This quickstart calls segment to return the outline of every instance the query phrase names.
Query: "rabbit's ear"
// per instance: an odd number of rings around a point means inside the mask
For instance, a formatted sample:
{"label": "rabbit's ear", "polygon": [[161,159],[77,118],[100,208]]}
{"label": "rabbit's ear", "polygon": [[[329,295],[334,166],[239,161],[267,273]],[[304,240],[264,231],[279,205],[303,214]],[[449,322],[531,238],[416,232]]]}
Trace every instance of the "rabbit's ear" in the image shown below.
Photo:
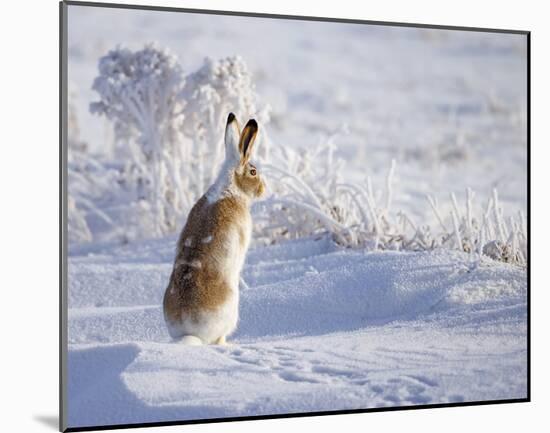
{"label": "rabbit's ear", "polygon": [[228,116],[227,121],[225,132],[225,150],[226,154],[225,158],[228,160],[237,162],[240,157],[239,150],[239,146],[240,128],[237,120],[234,114],[230,113]]}
{"label": "rabbit's ear", "polygon": [[247,123],[242,132],[239,143],[240,159],[241,164],[245,164],[249,161],[254,147],[254,143],[257,135],[258,129],[257,123],[254,119],[250,119]]}

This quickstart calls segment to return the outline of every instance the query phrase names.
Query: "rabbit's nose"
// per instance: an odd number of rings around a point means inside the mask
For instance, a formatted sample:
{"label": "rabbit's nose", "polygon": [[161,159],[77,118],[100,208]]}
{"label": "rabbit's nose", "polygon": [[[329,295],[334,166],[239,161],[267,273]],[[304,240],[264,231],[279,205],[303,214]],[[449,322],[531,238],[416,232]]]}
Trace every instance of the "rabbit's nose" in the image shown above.
{"label": "rabbit's nose", "polygon": [[257,196],[260,197],[265,194],[266,189],[266,185],[262,178],[262,180],[261,179],[260,183],[257,190]]}

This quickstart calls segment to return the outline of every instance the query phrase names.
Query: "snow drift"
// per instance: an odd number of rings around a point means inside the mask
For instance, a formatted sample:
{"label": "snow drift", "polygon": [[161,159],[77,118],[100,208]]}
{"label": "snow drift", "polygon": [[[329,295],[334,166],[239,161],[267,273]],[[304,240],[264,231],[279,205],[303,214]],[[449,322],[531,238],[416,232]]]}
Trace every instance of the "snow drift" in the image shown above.
{"label": "snow drift", "polygon": [[239,416],[418,404],[526,397],[526,274],[518,267],[486,260],[481,263],[464,253],[447,251],[409,253],[391,252],[367,253],[340,249],[328,239],[294,241],[251,251],[243,272],[248,288],[241,291],[240,323],[229,347],[189,347],[170,340],[162,319],[161,299],[171,269],[173,237],[131,246],[80,251],[69,260],[69,425],[78,426]]}

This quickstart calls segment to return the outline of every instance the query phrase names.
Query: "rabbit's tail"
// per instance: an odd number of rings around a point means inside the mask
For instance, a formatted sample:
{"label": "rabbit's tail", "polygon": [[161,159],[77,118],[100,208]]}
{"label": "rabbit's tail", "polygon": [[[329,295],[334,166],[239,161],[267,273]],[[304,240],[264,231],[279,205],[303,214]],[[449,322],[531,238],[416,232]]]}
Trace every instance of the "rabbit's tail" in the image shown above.
{"label": "rabbit's tail", "polygon": [[195,336],[191,335],[186,335],[181,338],[180,343],[184,344],[185,345],[196,346],[203,345],[203,343],[201,339]]}

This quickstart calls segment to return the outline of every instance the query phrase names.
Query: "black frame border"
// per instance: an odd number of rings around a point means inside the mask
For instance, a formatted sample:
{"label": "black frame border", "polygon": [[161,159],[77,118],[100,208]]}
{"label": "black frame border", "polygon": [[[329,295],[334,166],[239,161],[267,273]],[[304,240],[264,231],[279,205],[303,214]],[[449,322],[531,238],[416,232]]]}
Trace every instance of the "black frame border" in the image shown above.
{"label": "black frame border", "polygon": [[[426,409],[490,405],[531,402],[531,361],[531,328],[532,324],[531,291],[531,129],[532,122],[531,111],[531,31],[523,30],[441,25],[384,21],[376,21],[341,18],[320,17],[219,10],[183,8],[159,6],[63,0],[59,2],[59,235],[59,408],[59,432],[72,432],[183,425],[288,418],[315,417],[321,416]],[[325,22],[448,30],[526,35],[527,104],[527,270],[527,394],[525,398],[417,405],[376,408],[263,415],[159,422],[72,427],[67,427],[67,354],[68,350],[67,329],[67,205],[67,106],[68,59],[67,55],[68,39],[68,13],[67,6],[78,6],[138,10],[144,10],[198,14]]]}

